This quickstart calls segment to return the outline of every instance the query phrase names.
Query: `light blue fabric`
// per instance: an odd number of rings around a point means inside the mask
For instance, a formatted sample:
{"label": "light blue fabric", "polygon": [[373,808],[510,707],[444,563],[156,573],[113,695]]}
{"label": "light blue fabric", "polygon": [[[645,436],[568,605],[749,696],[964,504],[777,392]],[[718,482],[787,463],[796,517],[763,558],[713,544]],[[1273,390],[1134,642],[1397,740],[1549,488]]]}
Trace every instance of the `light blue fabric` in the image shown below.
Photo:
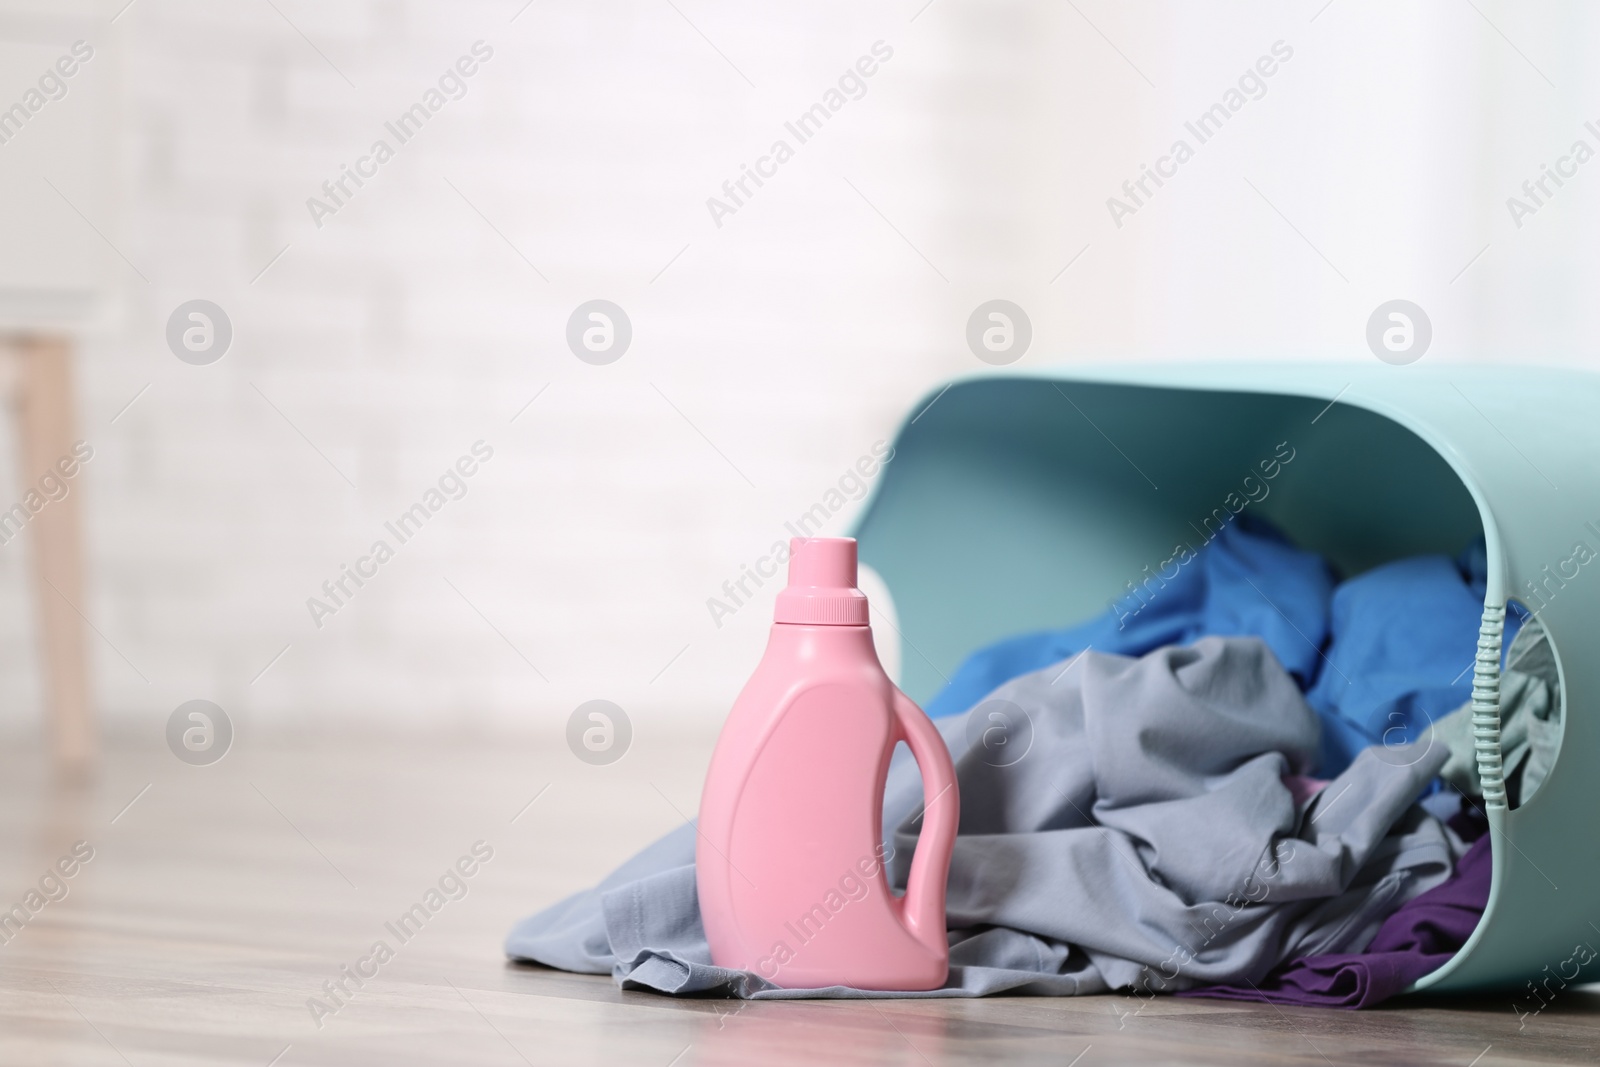
{"label": "light blue fabric", "polygon": [[[1399,745],[1420,738],[1433,721],[1443,718],[1470,698],[1473,661],[1483,603],[1485,564],[1481,543],[1453,561],[1442,556],[1413,557],[1386,564],[1340,584],[1333,597],[1329,640],[1320,672],[1305,696],[1324,722],[1320,773],[1336,773],[1372,744]],[[1505,642],[1508,646],[1520,619],[1508,616]]]}
{"label": "light blue fabric", "polygon": [[[1088,649],[1138,657],[1168,644],[1187,644],[1206,636],[1259,636],[1301,687],[1323,724],[1318,774],[1338,775],[1363,748],[1376,744],[1396,746],[1419,739],[1430,724],[1469,700],[1473,659],[1484,594],[1486,563],[1481,539],[1457,558],[1422,556],[1391,562],[1337,585],[1332,569],[1320,556],[1294,547],[1271,525],[1242,515],[1198,549],[1174,557],[1176,574],[1155,574],[1101,615],[1073,627],[1011,637],[971,654],[926,709],[935,718],[964,712],[1003,683]],[[1505,641],[1509,646],[1523,615],[1514,603],[1507,617]]]}

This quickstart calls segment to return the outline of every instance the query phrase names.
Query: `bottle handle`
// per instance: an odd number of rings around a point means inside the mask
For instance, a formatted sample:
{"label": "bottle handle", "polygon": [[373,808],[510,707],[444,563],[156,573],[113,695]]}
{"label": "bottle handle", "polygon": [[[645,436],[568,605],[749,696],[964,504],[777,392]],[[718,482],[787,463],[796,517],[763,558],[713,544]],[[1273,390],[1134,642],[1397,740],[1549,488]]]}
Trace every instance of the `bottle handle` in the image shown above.
{"label": "bottle handle", "polygon": [[945,919],[946,886],[951,855],[959,825],[959,792],[953,763],[946,743],[923,711],[906,695],[895,688],[894,706],[901,733],[918,765],[924,789],[923,823],[909,873],[906,892],[899,902],[902,922],[918,941],[934,951],[944,953],[948,948]]}

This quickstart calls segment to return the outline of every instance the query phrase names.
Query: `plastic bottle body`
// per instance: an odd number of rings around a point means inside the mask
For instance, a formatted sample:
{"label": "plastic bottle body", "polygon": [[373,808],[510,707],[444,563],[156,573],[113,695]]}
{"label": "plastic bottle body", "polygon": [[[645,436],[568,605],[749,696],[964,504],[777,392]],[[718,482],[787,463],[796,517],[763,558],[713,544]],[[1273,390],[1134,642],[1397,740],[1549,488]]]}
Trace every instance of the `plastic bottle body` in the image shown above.
{"label": "plastic bottle body", "polygon": [[[948,952],[943,915],[945,878],[954,837],[958,803],[949,756],[931,723],[882,671],[866,625],[809,625],[776,622],[763,660],[734,705],[717,744],[702,799],[697,854],[697,877],[702,917],[715,963],[754,972],[782,987],[809,988],[837,985],[884,990],[934,989],[946,979]],[[897,898],[888,885],[881,822],[885,777],[896,743],[909,741],[923,770],[929,803],[907,893]]]}

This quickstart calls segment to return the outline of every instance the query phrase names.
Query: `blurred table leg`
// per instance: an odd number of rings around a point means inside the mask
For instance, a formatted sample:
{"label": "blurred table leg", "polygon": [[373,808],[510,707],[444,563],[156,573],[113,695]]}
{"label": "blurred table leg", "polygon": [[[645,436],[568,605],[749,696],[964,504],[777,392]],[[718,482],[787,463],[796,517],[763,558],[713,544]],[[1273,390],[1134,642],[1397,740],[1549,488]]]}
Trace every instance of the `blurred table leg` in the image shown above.
{"label": "blurred table leg", "polygon": [[[66,496],[45,506],[31,521],[34,585],[40,625],[39,642],[43,655],[43,687],[52,727],[50,732],[58,768],[65,777],[83,777],[91,770],[95,758],[96,732],[90,710],[83,620],[79,613],[85,606],[83,556],[78,484],[75,478]],[[21,415],[23,469],[20,483],[24,493],[62,458],[72,455],[74,416],[70,340],[61,336],[28,336],[12,344],[20,363],[18,398]]]}

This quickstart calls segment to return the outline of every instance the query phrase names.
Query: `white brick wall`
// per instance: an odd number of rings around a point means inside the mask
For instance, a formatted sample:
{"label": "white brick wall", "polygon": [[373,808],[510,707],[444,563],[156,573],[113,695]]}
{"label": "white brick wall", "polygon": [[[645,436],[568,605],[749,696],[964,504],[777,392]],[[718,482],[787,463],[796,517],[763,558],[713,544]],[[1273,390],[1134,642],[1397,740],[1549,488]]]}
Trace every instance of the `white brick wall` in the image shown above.
{"label": "white brick wall", "polygon": [[[770,596],[716,631],[703,602],[892,425],[929,383],[971,361],[942,327],[951,290],[854,194],[846,175],[933,255],[940,205],[927,198],[931,140],[909,121],[930,77],[925,61],[904,60],[905,13],[834,6],[751,26],[736,7],[679,5],[759,86],[754,92],[669,5],[634,4],[604,15],[578,5],[534,5],[508,26],[517,5],[278,4],[357,87],[353,89],[268,6],[142,2],[123,17],[120,171],[127,185],[115,242],[152,279],[120,278],[118,313],[89,351],[84,420],[104,444],[92,472],[93,619],[150,684],[103,642],[94,647],[97,692],[107,714],[151,727],[184,698],[209,696],[253,727],[372,716],[396,723],[467,728],[492,721],[561,720],[583,698],[615,698],[643,722],[668,714],[720,715],[760,651]],[[720,231],[703,204],[880,37],[898,48],[868,89]],[[479,437],[493,443],[495,459],[344,609],[316,630],[304,604]],[[480,37],[496,50],[467,86],[319,231],[304,205]],[[161,341],[166,314],[190,297],[214,299],[232,315],[236,338],[225,360],[207,368],[178,364]],[[565,320],[576,304],[599,295],[623,304],[635,325],[631,351],[612,367],[585,366],[564,347]],[[154,384],[113,427],[105,423],[147,380]],[[328,457],[325,461],[261,397],[263,393]],[[446,583],[448,578],[516,647],[516,652]],[[249,281],[286,243],[290,250],[253,286]],[[253,686],[250,680],[288,643],[291,650]]]}
{"label": "white brick wall", "polygon": [[[98,449],[84,480],[90,547],[95,688],[103,712],[124,729],[154,730],[183,699],[214,698],[249,730],[371,720],[453,730],[562,719],[582,699],[609,697],[645,723],[678,715],[720,716],[760,653],[771,595],[714,630],[704,603],[941,378],[976,368],[961,333],[975,304],[1002,295],[1030,309],[1036,337],[1027,359],[1314,354],[1355,359],[1370,306],[1403,292],[1436,309],[1438,360],[1506,352],[1533,321],[1544,345],[1579,350],[1595,325],[1572,279],[1593,275],[1569,226],[1591,220],[1599,189],[1577,189],[1538,232],[1509,233],[1498,203],[1573,119],[1583,68],[1570,35],[1496,7],[1495,16],[1566,88],[1555,96],[1481,27],[1451,29],[1477,53],[1428,56],[1384,73],[1399,96],[1432,78],[1494,88],[1495,115],[1527,108],[1547,129],[1470,137],[1424,120],[1450,111],[1431,97],[1389,131],[1426,161],[1400,186],[1298,193],[1333,158],[1357,175],[1387,164],[1396,143],[1358,138],[1336,92],[1364,38],[1399,32],[1438,42],[1437,26],[1390,25],[1377,5],[1340,4],[1322,16],[1269,3],[1148,19],[1108,4],[878,3],[757,7],[707,0],[596,5],[541,0],[471,3],[274,1],[295,27],[265,3],[141,0],[108,26],[119,0],[96,15],[106,61],[88,73],[116,85],[107,126],[115,192],[101,226],[149,283],[96,243],[111,294],[86,343],[81,376],[83,433]],[[1120,232],[1109,225],[1103,201],[1277,36],[1295,40],[1297,62],[1173,188]],[[479,437],[496,457],[346,608],[317,631],[304,603]],[[896,50],[856,99],[719,230],[704,203],[881,38]],[[480,37],[495,57],[320,230],[304,205]],[[38,714],[21,544],[0,551],[0,696],[12,727]],[[221,303],[235,325],[232,350],[208,368],[179,364],[162,340],[167,314],[195,296]],[[632,349],[606,368],[579,363],[562,337],[572,308],[596,296],[621,303],[635,326]],[[1241,184],[1254,173],[1353,276],[1342,285]],[[1473,207],[1395,233],[1370,204],[1433,203],[1443,195]],[[1487,239],[1497,247],[1458,287],[1448,277]],[[447,578],[549,679],[544,682],[446,582]],[[33,157],[6,149],[0,164],[28,167]],[[1537,284],[1538,261],[1564,289]],[[60,176],[69,192],[93,176]],[[1050,281],[1087,244],[1084,261]]]}

